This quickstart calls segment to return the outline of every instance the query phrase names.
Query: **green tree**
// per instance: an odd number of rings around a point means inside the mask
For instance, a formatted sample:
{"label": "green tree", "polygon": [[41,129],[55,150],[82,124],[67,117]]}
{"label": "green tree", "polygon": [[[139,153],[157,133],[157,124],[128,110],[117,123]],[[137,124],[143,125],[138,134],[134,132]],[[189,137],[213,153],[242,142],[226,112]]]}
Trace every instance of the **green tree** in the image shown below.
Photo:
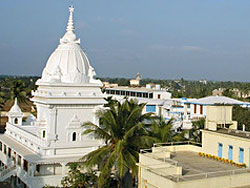
{"label": "green tree", "polygon": [[232,119],[238,122],[238,128],[241,129],[242,129],[242,128],[243,123],[246,127],[246,131],[250,131],[250,109],[248,108],[244,108],[238,105],[234,105],[233,108],[232,115]]}
{"label": "green tree", "polygon": [[159,117],[153,122],[150,128],[150,131],[153,137],[155,137],[156,140],[157,138],[157,142],[162,143],[177,141],[180,141],[185,140],[184,135],[185,134],[179,133],[175,133],[173,130],[173,119],[171,119],[167,121],[165,120],[161,117]]}
{"label": "green tree", "polygon": [[61,182],[62,186],[66,188],[92,188],[97,187],[96,183],[97,181],[97,177],[94,172],[82,172],[80,167],[79,164],[75,163],[72,163],[69,168],[69,170],[68,175],[63,178]]}
{"label": "green tree", "polygon": [[9,99],[12,101],[16,98],[17,98],[19,102],[24,103],[28,100],[27,97],[27,89],[24,82],[22,80],[18,79],[19,80],[14,80],[11,85],[10,88],[10,95]]}
{"label": "green tree", "polygon": [[234,95],[234,93],[229,89],[225,89],[227,90],[223,91],[222,95],[227,97],[231,97],[231,99]]}
{"label": "green tree", "polygon": [[189,136],[191,141],[197,142],[201,143],[202,137],[201,133],[201,129],[204,129],[205,125],[205,118],[201,118],[200,120],[194,121],[192,123],[192,128],[193,129],[189,130]]}
{"label": "green tree", "polygon": [[122,104],[120,102],[110,103],[109,109],[99,111],[97,115],[99,116],[100,120],[100,126],[96,125],[91,122],[87,122],[83,125],[86,129],[82,134],[93,134],[97,139],[101,139],[104,141],[105,145],[83,157],[82,156],[83,166],[86,167],[91,168],[99,166],[100,170],[100,174],[98,179],[98,183],[101,188],[105,184],[107,179],[110,175],[113,169],[114,169],[119,182],[117,187],[121,187],[121,183],[126,174],[130,174],[130,171],[134,177],[137,175],[137,169],[136,162],[138,162],[139,153],[140,149],[150,147],[156,139],[150,136],[146,127],[148,126],[144,123],[152,120],[151,113],[142,114],[142,111],[145,105],[146,104],[139,104],[135,101],[131,99],[131,100],[126,99]]}

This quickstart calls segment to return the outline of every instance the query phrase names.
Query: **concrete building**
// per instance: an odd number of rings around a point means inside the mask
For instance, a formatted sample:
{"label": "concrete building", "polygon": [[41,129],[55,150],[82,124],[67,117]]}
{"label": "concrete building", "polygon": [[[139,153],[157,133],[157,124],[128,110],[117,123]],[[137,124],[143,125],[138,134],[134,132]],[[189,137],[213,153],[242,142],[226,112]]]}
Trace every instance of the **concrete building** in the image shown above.
{"label": "concrete building", "polygon": [[189,142],[155,144],[151,150],[141,150],[139,162],[138,164],[139,168],[138,177],[139,175],[139,188],[166,188],[164,187],[173,188],[219,188],[246,187],[250,186],[250,132],[237,130],[237,122],[232,121],[232,106],[207,106],[207,114],[205,128],[202,132],[202,144]]}
{"label": "concrete building", "polygon": [[[167,120],[171,119],[172,118],[176,120],[177,121],[179,121],[181,117],[181,114],[173,109],[173,102],[174,102],[171,98],[171,93],[161,88],[160,85],[155,85],[155,87],[151,87],[153,86],[147,83],[146,87],[135,87],[121,86],[117,86],[105,88],[104,96],[106,97],[110,97],[110,96],[119,101],[123,101],[125,97],[136,99],[139,103],[146,103],[146,105],[143,111],[143,113],[145,113],[149,112],[153,113],[157,116],[161,116]],[[176,128],[181,126],[178,123],[178,126],[176,124]]]}
{"label": "concrete building", "polygon": [[131,79],[130,82],[130,86],[139,86],[140,84],[141,76],[139,72],[138,72],[136,76],[136,79]]}
{"label": "concrete building", "polygon": [[210,105],[222,104],[223,105],[239,105],[243,107],[250,107],[250,103],[241,101],[227,97],[223,96],[209,96],[207,97],[206,97],[198,99],[190,99],[185,101],[184,104],[184,116],[185,118],[194,119],[198,119],[204,117],[206,117],[206,107]]}
{"label": "concrete building", "polygon": [[227,89],[225,88],[217,88],[219,89],[214,89],[212,92],[213,97],[214,96],[218,96],[216,95],[220,96],[223,96],[223,92]]}
{"label": "concrete building", "polygon": [[105,102],[101,90],[102,85],[101,81],[94,78],[95,72],[83,50],[80,45],[80,39],[77,39],[74,31],[73,14],[74,9],[70,6],[69,11],[69,17],[66,31],[55,51],[51,54],[43,71],[41,79],[36,82],[37,90],[32,92],[33,97],[32,99],[37,109],[37,118],[32,120],[29,125],[22,123],[23,114],[16,101],[8,114],[9,118],[6,127],[6,132],[0,135],[0,158],[1,162],[0,181],[10,178],[12,183],[16,187],[32,187],[40,188],[48,184],[52,186],[60,186],[61,179],[67,174],[69,163],[78,162],[81,157],[100,146],[101,142],[89,136],[82,136],[83,129],[82,123],[88,121],[98,124],[98,120],[95,114],[98,109],[102,107]]}

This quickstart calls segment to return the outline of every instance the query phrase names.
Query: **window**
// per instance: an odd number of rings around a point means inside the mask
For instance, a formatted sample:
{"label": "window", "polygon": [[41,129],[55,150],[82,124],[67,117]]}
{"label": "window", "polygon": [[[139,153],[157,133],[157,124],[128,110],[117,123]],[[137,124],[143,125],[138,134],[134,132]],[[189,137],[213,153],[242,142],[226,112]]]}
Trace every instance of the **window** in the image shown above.
{"label": "window", "polygon": [[244,148],[239,148],[239,163],[244,163]]}
{"label": "window", "polygon": [[146,112],[156,112],[156,105],[146,105]]}
{"label": "window", "polygon": [[14,124],[18,124],[18,119],[16,117],[14,120]]}
{"label": "window", "polygon": [[218,143],[218,157],[222,158],[220,157],[222,157],[222,152],[223,144],[222,143]]}
{"label": "window", "polygon": [[2,142],[0,142],[0,151],[2,151]]}
{"label": "window", "polygon": [[198,112],[197,111],[196,107],[198,106],[195,104],[194,105],[194,113]]}
{"label": "window", "polygon": [[28,162],[25,160],[23,160],[23,168],[27,173],[28,169]]}
{"label": "window", "polygon": [[16,153],[15,151],[12,157],[12,158],[16,164]]}
{"label": "window", "polygon": [[203,107],[204,106],[200,105],[200,114],[203,114]]}
{"label": "window", "polygon": [[4,154],[8,153],[7,152],[7,149],[5,144],[4,146]]}
{"label": "window", "polygon": [[40,165],[38,163],[36,166],[36,170],[39,174],[40,170]]}
{"label": "window", "polygon": [[11,158],[11,148],[8,148],[8,157]]}
{"label": "window", "polygon": [[228,152],[228,158],[229,160],[233,160],[233,146],[229,145]]}
{"label": "window", "polygon": [[149,98],[153,98],[153,93],[150,93],[149,96]]}
{"label": "window", "polygon": [[46,131],[44,129],[42,132],[42,136],[44,139],[46,135]]}
{"label": "window", "polygon": [[73,132],[72,137],[72,141],[76,141],[76,132]]}
{"label": "window", "polygon": [[159,93],[158,95],[158,99],[161,99],[161,95]]}
{"label": "window", "polygon": [[190,104],[187,104],[187,108],[190,108]]}
{"label": "window", "polygon": [[137,97],[142,97],[142,93],[138,92],[137,95]]}
{"label": "window", "polygon": [[22,156],[18,155],[18,165],[21,166],[21,157]]}

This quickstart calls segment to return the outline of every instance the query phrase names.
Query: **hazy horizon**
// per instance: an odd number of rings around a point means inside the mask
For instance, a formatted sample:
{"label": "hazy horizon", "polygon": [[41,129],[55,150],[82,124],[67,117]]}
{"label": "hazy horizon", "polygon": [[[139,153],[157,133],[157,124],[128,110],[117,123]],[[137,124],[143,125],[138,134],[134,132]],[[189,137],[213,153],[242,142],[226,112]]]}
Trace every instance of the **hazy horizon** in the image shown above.
{"label": "hazy horizon", "polygon": [[[131,0],[123,1],[108,0],[110,1],[87,0],[83,1],[73,0],[75,24],[77,37],[81,39],[81,45],[88,56],[97,73],[97,77],[114,77],[134,78],[137,72],[140,72],[143,78],[162,79],[174,80],[183,78],[187,80],[199,80],[204,79],[214,81],[239,81],[250,82],[250,24],[249,20],[250,14],[250,1],[244,0],[240,1],[228,0],[215,1],[179,0],[174,1],[166,0],[139,0],[135,2]],[[0,12],[2,28],[0,32],[0,75],[27,75],[40,76],[49,56],[56,48],[65,31],[68,17],[68,8],[70,1],[53,0],[35,1],[27,0],[0,1]]]}

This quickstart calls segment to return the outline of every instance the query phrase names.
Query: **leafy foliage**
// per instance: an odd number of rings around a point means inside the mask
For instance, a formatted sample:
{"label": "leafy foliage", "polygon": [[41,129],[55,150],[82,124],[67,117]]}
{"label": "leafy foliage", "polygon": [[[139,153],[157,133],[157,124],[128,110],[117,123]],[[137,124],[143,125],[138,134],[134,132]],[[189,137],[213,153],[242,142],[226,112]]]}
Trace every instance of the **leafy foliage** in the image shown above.
{"label": "leafy foliage", "polygon": [[235,105],[234,107],[233,105],[232,119],[238,122],[238,129],[242,129],[242,125],[244,124],[246,129],[246,131],[250,131],[250,111],[249,107],[247,110],[247,108],[243,108],[237,105]]}
{"label": "leafy foliage", "polygon": [[202,139],[202,137],[200,129],[204,129],[205,125],[205,118],[202,118],[202,119],[192,122],[192,128],[193,129],[189,130],[189,136],[191,141],[197,142],[201,143]]}
{"label": "leafy foliage", "polygon": [[99,111],[97,115],[100,117],[100,126],[96,125],[91,122],[87,122],[83,125],[86,129],[83,134],[92,134],[98,139],[102,139],[105,143],[105,145],[94,151],[88,154],[82,158],[85,167],[92,168],[98,165],[101,172],[99,176],[98,182],[99,186],[105,185],[107,178],[110,177],[112,170],[115,170],[119,183],[127,172],[131,172],[133,176],[137,176],[137,169],[136,162],[138,162],[139,150],[142,148],[149,148],[156,139],[149,135],[149,131],[145,128],[148,126],[144,123],[152,119],[151,113],[142,114],[142,111],[145,105],[146,104],[139,104],[135,101],[126,99],[122,104],[116,101],[110,103],[109,109]]}
{"label": "leafy foliage", "polygon": [[61,182],[62,186],[66,188],[80,188],[97,187],[96,183],[97,181],[97,177],[94,172],[85,172],[83,173],[80,168],[78,164],[76,163],[72,163],[69,168],[69,170],[68,175],[63,178]]}
{"label": "leafy foliage", "polygon": [[180,141],[185,140],[184,135],[183,133],[175,133],[172,128],[173,128],[173,119],[171,119],[167,121],[165,120],[161,117],[155,119],[151,126],[150,127],[150,131],[152,135],[158,141],[156,142],[163,143],[175,141]]}

